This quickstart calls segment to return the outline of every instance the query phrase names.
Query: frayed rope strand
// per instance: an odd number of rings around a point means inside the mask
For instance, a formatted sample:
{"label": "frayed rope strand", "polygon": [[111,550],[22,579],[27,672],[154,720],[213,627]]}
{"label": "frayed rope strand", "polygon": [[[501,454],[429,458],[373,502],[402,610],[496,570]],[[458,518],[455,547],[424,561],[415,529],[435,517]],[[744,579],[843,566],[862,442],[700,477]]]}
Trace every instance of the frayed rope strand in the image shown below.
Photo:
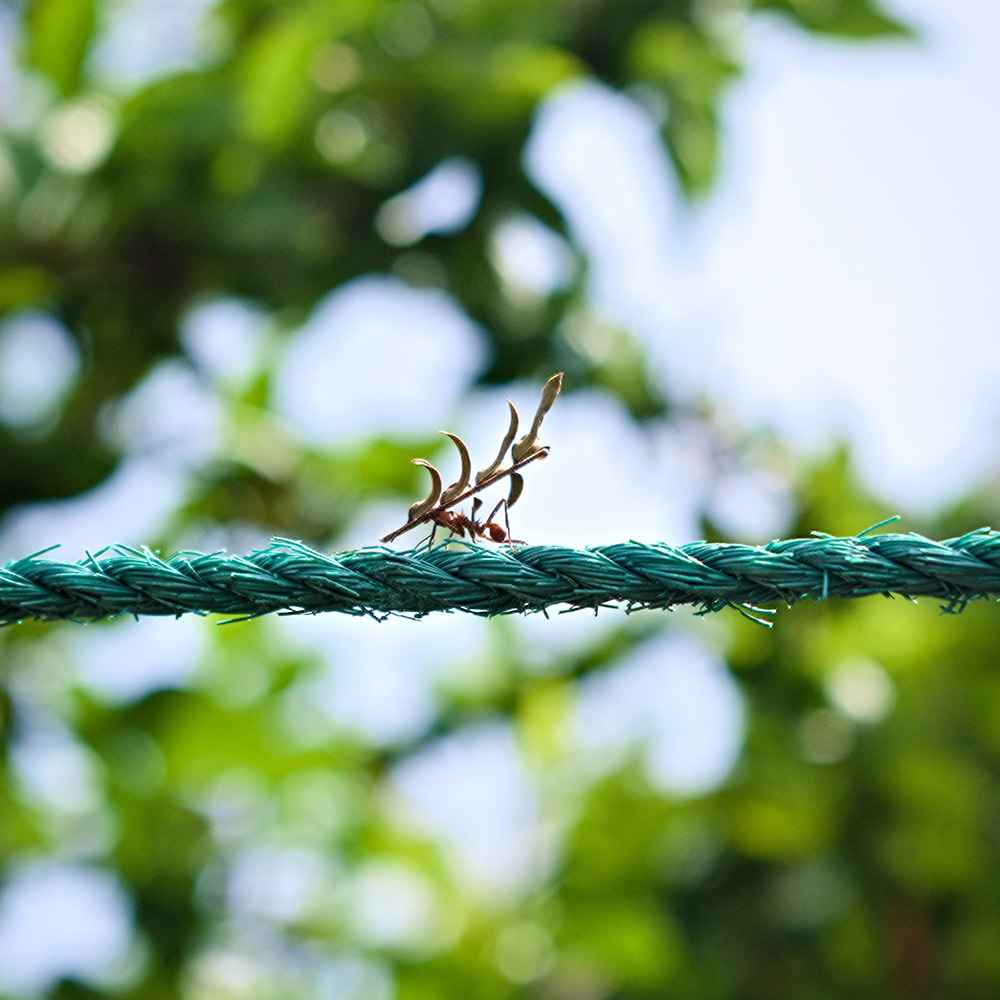
{"label": "frayed rope strand", "polygon": [[450,545],[400,552],[379,546],[324,555],[297,541],[275,538],[268,546],[243,557],[226,553],[179,552],[164,560],[147,549],[111,548],[72,564],[35,555],[12,562],[0,570],[0,623],[11,624],[27,619],[89,621],[117,615],[219,614],[244,618],[276,612],[306,614],[332,611],[379,617],[396,613],[421,616],[430,612],[459,610],[486,615],[540,611],[558,604],[577,609],[619,605],[628,610],[694,605],[703,613],[734,607],[749,614],[768,604],[885,594],[938,597],[947,611],[959,610],[972,599],[1000,595],[1000,532],[984,529],[938,543],[913,533],[776,540],[764,546],[700,542],[678,546],[629,542],[581,550],[555,546],[500,547]]}

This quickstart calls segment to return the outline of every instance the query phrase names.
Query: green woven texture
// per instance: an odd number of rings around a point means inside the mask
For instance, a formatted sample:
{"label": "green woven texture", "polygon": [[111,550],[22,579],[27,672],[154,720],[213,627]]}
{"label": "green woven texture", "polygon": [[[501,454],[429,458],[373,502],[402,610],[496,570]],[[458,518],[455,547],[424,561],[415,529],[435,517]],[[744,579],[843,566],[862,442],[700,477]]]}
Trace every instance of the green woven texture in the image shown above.
{"label": "green woven texture", "polygon": [[545,610],[555,605],[572,608],[623,606],[628,610],[693,605],[706,612],[733,606],[745,612],[767,604],[884,594],[933,597],[943,600],[945,610],[957,611],[972,599],[1000,594],[1000,532],[985,529],[939,542],[909,533],[777,540],[764,546],[699,542],[678,546],[632,542],[580,549],[551,546],[446,546],[402,552],[378,546],[325,555],[295,541],[278,539],[246,556],[181,552],[163,560],[150,551],[116,547],[72,564],[34,556],[11,562],[0,571],[0,621],[8,624],[27,619],[93,620],[115,615],[178,615],[190,612],[245,617],[272,613],[425,614],[433,611],[458,610],[487,615]]}

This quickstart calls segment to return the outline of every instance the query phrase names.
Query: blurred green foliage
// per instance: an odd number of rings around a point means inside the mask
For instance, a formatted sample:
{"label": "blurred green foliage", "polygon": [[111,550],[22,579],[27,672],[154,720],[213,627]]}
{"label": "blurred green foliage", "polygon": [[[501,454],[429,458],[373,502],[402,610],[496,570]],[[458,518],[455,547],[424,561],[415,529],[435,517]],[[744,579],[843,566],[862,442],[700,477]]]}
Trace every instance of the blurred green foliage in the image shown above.
{"label": "blurred green foliage", "polygon": [[[9,871],[38,858],[72,858],[112,870],[133,902],[140,949],[130,974],[104,991],[67,980],[54,989],[58,998],[382,997],[696,998],[992,997],[1000,982],[1000,785],[1000,686],[990,606],[943,618],[934,607],[873,600],[798,608],[770,632],[737,618],[696,627],[722,650],[747,703],[745,748],[732,776],[712,793],[684,796],[653,787],[639,747],[629,760],[596,773],[581,763],[568,730],[582,679],[606,673],[665,628],[661,615],[637,614],[544,663],[506,620],[488,623],[485,642],[435,694],[434,719],[420,735],[384,744],[311,716],[310,689],[322,666],[268,620],[207,629],[190,685],[121,701],[100,701],[74,671],[75,627],[28,624],[0,635],[0,846]],[[907,33],[870,0],[391,0],[226,0],[208,12],[214,45],[197,67],[162,74],[131,89],[109,80],[94,52],[116,14],[114,5],[73,0],[30,0],[19,20],[20,106],[0,135],[0,307],[51,313],[77,341],[83,365],[57,416],[34,428],[0,427],[0,503],[10,506],[77,494],[104,481],[121,458],[100,420],[157,363],[181,352],[177,332],[185,311],[209,296],[233,295],[259,302],[282,337],[332,288],[367,272],[402,272],[408,250],[378,236],[378,209],[449,156],[468,157],[483,174],[482,202],[468,227],[421,242],[448,291],[490,336],[489,383],[566,369],[568,390],[589,382],[617,395],[638,419],[670,420],[671,408],[627,333],[607,365],[576,353],[559,324],[587,304],[582,251],[569,287],[527,304],[510,301],[489,253],[496,224],[515,211],[533,216],[574,245],[562,215],[524,176],[521,155],[538,102],[564,81],[588,76],[662,102],[664,142],[687,194],[705,196],[719,167],[719,103],[742,70],[738,35],[743,15],[769,10],[813,32],[855,39]],[[191,525],[232,521],[320,541],[336,536],[372,496],[411,496],[416,482],[404,459],[434,443],[378,439],[323,453],[288,438],[269,410],[273,366],[265,364],[254,382],[222,397],[232,452],[208,464],[160,539],[168,545]],[[526,761],[555,844],[552,862],[525,892],[497,900],[471,890],[427,835],[400,820],[392,776],[451,738],[492,724],[507,727]],[[239,857],[257,848],[304,851],[316,870],[300,907],[241,920],[225,888]],[[847,453],[797,474],[797,531],[853,532],[886,514],[853,478]],[[15,763],[32,712],[60,726],[98,791],[79,808],[36,794]],[[351,889],[381,879],[393,898],[419,899],[421,919],[405,933],[378,937],[352,909]],[[996,505],[974,496],[925,530],[946,532],[997,519]],[[323,986],[320,960],[349,966],[356,988]],[[93,144],[66,144],[66,115],[76,115]]]}

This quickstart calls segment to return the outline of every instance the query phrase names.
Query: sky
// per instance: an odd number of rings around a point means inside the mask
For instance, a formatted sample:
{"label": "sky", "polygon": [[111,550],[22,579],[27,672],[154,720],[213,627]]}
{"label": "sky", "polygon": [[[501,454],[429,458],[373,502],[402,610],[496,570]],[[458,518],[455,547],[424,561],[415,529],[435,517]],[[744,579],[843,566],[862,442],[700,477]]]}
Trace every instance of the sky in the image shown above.
{"label": "sky", "polygon": [[1000,351],[996,299],[996,234],[1000,225],[1000,140],[995,124],[1000,72],[992,42],[1000,28],[1000,6],[983,0],[907,0],[898,11],[924,33],[919,43],[855,49],[813,44],[790,32],[763,26],[754,39],[753,74],[728,107],[730,167],[702,239],[711,246],[704,279],[716,312],[704,325],[719,332],[711,378],[711,393],[727,397],[748,420],[774,422],[792,441],[839,433],[849,436],[865,478],[888,499],[924,509],[949,500],[996,470],[1000,452]]}
{"label": "sky", "polygon": [[890,502],[925,511],[954,498],[996,469],[1000,451],[1000,346],[996,333],[995,262],[1000,209],[1000,145],[994,124],[1000,73],[991,41],[1000,27],[1000,7],[986,0],[899,0],[894,9],[922,32],[919,41],[854,46],[814,39],[769,16],[755,19],[747,43],[748,76],[735,87],[725,107],[725,150],[721,183],[706,205],[693,211],[682,205],[647,118],[621,95],[590,85],[557,94],[541,115],[526,161],[545,189],[564,203],[579,238],[591,250],[596,301],[643,336],[669,384],[681,395],[706,395],[750,427],[769,427],[802,450],[820,450],[837,436],[850,440],[866,482]]}

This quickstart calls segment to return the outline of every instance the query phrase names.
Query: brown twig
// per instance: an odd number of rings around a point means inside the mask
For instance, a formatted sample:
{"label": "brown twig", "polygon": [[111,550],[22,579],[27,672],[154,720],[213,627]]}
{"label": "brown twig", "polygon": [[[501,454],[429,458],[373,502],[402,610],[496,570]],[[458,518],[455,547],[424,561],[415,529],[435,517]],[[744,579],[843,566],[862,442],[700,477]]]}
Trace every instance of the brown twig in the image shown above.
{"label": "brown twig", "polygon": [[514,473],[537,459],[547,457],[549,450],[547,446],[514,464],[508,468],[500,470],[484,478],[453,499],[429,510],[386,535],[380,538],[380,542],[390,542],[400,535],[422,524],[430,522],[436,517],[450,508],[462,503],[476,494]]}

